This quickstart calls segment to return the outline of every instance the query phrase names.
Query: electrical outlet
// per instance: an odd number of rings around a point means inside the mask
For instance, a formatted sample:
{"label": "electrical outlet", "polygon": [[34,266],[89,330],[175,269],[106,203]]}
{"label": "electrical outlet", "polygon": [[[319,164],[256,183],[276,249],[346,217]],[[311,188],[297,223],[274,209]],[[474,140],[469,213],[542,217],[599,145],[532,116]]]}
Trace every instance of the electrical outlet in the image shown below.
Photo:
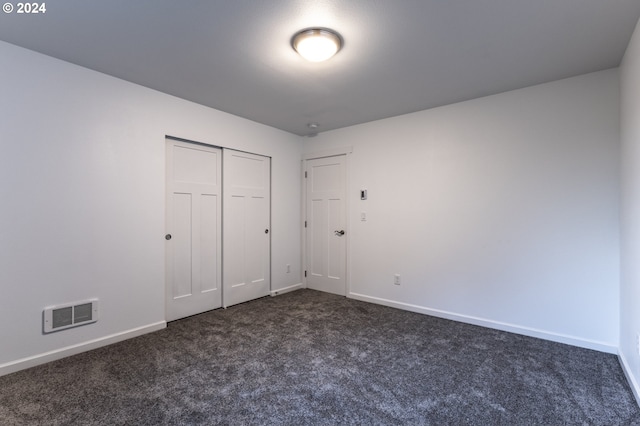
{"label": "electrical outlet", "polygon": [[286,266],[286,273],[290,273],[291,271],[291,266],[292,265],[288,264]]}
{"label": "electrical outlet", "polygon": [[398,285],[398,287],[401,283],[400,275],[399,274],[395,274],[394,277],[394,285]]}

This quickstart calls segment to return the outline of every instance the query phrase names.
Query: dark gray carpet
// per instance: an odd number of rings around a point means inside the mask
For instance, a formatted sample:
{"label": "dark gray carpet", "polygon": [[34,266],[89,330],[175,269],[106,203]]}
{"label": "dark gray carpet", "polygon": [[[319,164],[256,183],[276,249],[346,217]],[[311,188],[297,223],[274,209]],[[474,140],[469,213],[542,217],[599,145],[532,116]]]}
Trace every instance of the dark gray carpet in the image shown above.
{"label": "dark gray carpet", "polygon": [[0,425],[79,425],[302,424],[521,425],[640,424],[640,413],[616,356],[369,304],[309,290],[302,290],[272,298],[268,298],[170,323],[167,329],[0,378]]}

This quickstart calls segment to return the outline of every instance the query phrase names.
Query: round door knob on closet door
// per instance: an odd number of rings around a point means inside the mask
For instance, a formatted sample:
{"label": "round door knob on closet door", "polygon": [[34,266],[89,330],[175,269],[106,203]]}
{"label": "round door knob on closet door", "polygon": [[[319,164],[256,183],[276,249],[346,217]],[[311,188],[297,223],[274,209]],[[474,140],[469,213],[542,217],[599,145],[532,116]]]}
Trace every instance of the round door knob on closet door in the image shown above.
{"label": "round door knob on closet door", "polygon": [[172,239],[172,235],[170,234],[166,234],[165,237],[166,240],[170,240]]}
{"label": "round door knob on closet door", "polygon": [[269,233],[269,229],[265,229],[265,234],[268,234]]}
{"label": "round door knob on closet door", "polygon": [[343,230],[339,230],[334,231],[335,233],[335,235],[339,236],[343,236],[345,233],[345,231]]}

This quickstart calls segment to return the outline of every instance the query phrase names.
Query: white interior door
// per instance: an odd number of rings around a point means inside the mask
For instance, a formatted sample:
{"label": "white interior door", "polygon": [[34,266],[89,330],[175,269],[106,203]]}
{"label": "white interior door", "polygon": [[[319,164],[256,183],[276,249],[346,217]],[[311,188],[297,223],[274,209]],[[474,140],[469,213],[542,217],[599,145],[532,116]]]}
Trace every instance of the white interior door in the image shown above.
{"label": "white interior door", "polygon": [[341,295],[346,295],[346,211],[345,203],[346,183],[346,155],[341,155],[330,157],[307,160],[305,169],[306,181],[306,283],[309,288]]}
{"label": "white interior door", "polygon": [[223,248],[224,252],[223,263],[224,307],[229,306],[268,295],[270,290],[270,158],[227,149],[223,149],[223,193],[224,201]]}
{"label": "white interior door", "polygon": [[221,149],[167,139],[166,144],[166,262],[166,320],[170,321],[221,307]]}

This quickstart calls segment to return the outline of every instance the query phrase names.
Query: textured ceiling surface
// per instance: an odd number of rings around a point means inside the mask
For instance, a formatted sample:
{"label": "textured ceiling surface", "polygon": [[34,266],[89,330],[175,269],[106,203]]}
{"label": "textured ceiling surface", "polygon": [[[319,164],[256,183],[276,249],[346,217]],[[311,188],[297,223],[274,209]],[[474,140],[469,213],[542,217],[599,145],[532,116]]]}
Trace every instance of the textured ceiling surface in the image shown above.
{"label": "textured ceiling surface", "polygon": [[[640,14],[640,0],[314,0],[232,0],[69,0],[47,3],[46,13],[34,15],[0,13],[0,40],[23,47],[299,135],[311,134],[308,123],[319,123],[319,132],[425,109],[618,66]],[[324,63],[307,63],[294,52],[290,44],[291,36],[301,29],[316,26],[332,28],[341,33],[346,44],[335,57]]]}

